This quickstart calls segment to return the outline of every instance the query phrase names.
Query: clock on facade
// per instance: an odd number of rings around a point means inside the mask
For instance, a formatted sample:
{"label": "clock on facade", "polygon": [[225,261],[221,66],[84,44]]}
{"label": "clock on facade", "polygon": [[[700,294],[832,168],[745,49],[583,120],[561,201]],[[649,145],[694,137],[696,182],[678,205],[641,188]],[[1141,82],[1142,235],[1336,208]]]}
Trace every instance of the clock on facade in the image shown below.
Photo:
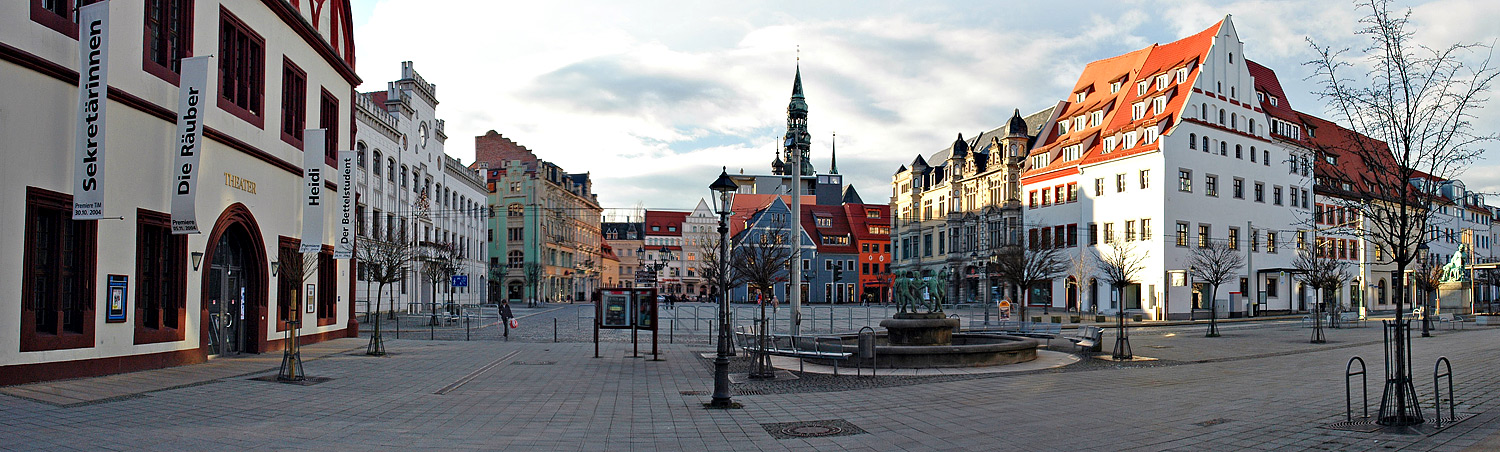
{"label": "clock on facade", "polygon": [[429,138],[429,131],[427,123],[424,122],[419,125],[419,148],[425,149],[427,145]]}

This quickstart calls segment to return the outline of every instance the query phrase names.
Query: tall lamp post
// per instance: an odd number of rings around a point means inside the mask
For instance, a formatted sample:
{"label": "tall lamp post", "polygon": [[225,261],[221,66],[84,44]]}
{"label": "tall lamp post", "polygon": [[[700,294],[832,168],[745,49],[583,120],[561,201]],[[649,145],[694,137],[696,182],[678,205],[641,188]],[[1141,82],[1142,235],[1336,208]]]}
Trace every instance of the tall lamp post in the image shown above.
{"label": "tall lamp post", "polygon": [[718,230],[721,249],[718,261],[719,291],[719,331],[716,357],[714,361],[714,388],[711,401],[708,406],[712,408],[732,408],[733,404],[729,391],[728,367],[729,345],[728,275],[729,267],[728,217],[730,213],[733,194],[739,187],[727,174],[727,168],[724,168],[717,180],[708,187],[716,193],[716,212],[719,216]]}
{"label": "tall lamp post", "polygon": [[1419,280],[1424,282],[1420,284],[1413,285],[1421,289],[1422,310],[1422,337],[1430,337],[1430,328],[1429,315],[1431,308],[1429,300],[1427,283],[1431,277],[1431,271],[1429,259],[1430,249],[1425,242],[1417,244],[1417,258],[1421,264],[1416,267],[1422,273],[1415,275],[1414,282]]}
{"label": "tall lamp post", "polygon": [[[647,265],[653,277],[653,285],[658,289],[658,293],[661,294],[661,279],[659,273],[672,259],[671,251],[665,245],[659,249],[660,255],[655,261]],[[641,256],[645,255],[646,249],[643,247],[639,247],[636,255]]]}

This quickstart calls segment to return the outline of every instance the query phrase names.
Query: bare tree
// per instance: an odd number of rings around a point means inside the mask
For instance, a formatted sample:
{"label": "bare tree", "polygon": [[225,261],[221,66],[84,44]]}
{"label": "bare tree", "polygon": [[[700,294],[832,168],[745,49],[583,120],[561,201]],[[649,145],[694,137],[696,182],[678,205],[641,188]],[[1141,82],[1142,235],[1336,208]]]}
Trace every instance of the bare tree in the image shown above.
{"label": "bare tree", "polygon": [[[1320,160],[1333,158],[1333,164],[1318,168],[1319,190],[1349,200],[1345,206],[1361,213],[1372,240],[1385,250],[1398,275],[1405,272],[1429,229],[1433,181],[1455,178],[1482,153],[1481,144],[1498,138],[1495,134],[1475,133],[1472,121],[1476,109],[1481,109],[1498,71],[1490,63],[1490,46],[1458,43],[1437,49],[1416,43],[1413,32],[1407,28],[1410,11],[1392,12],[1388,0],[1363,0],[1357,6],[1366,13],[1358,34],[1370,40],[1370,45],[1357,54],[1308,41],[1318,58],[1307,63],[1316,70],[1315,78],[1321,79],[1321,95],[1337,118],[1358,135],[1345,137],[1323,137],[1317,149]],[[1389,373],[1379,415],[1381,425],[1413,425],[1422,423],[1410,371],[1402,313],[1406,295],[1400,277],[1394,282],[1397,331],[1392,340],[1395,362],[1388,362]],[[1424,181],[1419,187],[1409,181]]]}
{"label": "bare tree", "polygon": [[289,323],[283,357],[277,379],[284,381],[302,381],[305,377],[300,351],[301,301],[306,294],[302,293],[303,284],[314,277],[319,269],[318,253],[302,253],[290,248],[282,248],[278,254],[279,268],[278,272],[283,275],[293,276],[296,282],[292,284],[290,300],[280,300],[285,314],[283,320]]}
{"label": "bare tree", "polygon": [[[1079,293],[1082,293],[1081,287],[1094,273],[1096,267],[1093,261],[1092,254],[1088,253],[1080,252],[1068,260],[1066,274],[1071,277],[1080,288]],[[1091,300],[1091,309],[1097,313],[1097,300]],[[1082,315],[1083,307],[1080,301],[1078,308],[1078,312],[1080,316]]]}
{"label": "bare tree", "polygon": [[1351,277],[1347,263],[1331,257],[1332,249],[1322,249],[1327,245],[1317,244],[1315,249],[1305,249],[1299,252],[1292,265],[1296,272],[1296,277],[1314,289],[1314,330],[1311,343],[1326,343],[1323,330],[1322,319],[1327,310],[1323,306],[1323,299],[1327,291],[1336,289]]}
{"label": "bare tree", "polygon": [[525,280],[526,286],[530,294],[527,301],[528,307],[535,307],[539,297],[539,285],[545,270],[544,266],[538,262],[527,262],[523,264],[523,276]]}
{"label": "bare tree", "polygon": [[[380,356],[386,354],[381,331],[381,304],[387,286],[400,281],[403,277],[413,257],[413,247],[404,241],[391,242],[372,239],[365,239],[360,241],[357,249],[359,264],[364,268],[367,279],[378,284],[377,295],[373,311],[374,325],[366,355]],[[394,312],[394,298],[391,298],[391,307]]]}
{"label": "bare tree", "polygon": [[1438,289],[1442,281],[1442,267],[1437,265],[1429,259],[1422,259],[1418,258],[1413,264],[1411,280],[1414,288],[1420,295],[1413,301],[1413,305],[1421,307],[1422,337],[1430,337],[1430,315],[1434,305]]}
{"label": "bare tree", "polygon": [[1246,258],[1232,243],[1225,241],[1209,241],[1206,246],[1201,246],[1193,249],[1189,256],[1189,273],[1195,281],[1200,281],[1209,285],[1210,289],[1209,298],[1211,309],[1210,325],[1206,337],[1220,337],[1217,325],[1217,309],[1216,296],[1218,287],[1234,278],[1245,265]]}
{"label": "bare tree", "polygon": [[[1057,247],[1049,246],[1040,246],[1034,243],[1027,247],[1009,247],[1001,251],[997,256],[997,266],[1004,280],[1018,287],[1022,294],[1020,302],[1020,314],[1023,321],[1027,319],[1027,305],[1029,305],[1033,286],[1041,283],[1048,282],[1062,274],[1067,268],[1068,262]],[[1052,300],[1044,300],[1050,305]]]}
{"label": "bare tree", "polygon": [[425,262],[423,269],[423,275],[433,287],[433,301],[431,322],[435,326],[438,322],[437,297],[439,293],[439,287],[448,287],[448,308],[451,312],[452,286],[449,282],[456,273],[459,261],[459,251],[455,244],[448,242],[422,242],[422,251]]}
{"label": "bare tree", "polygon": [[[757,337],[760,345],[757,349],[764,350],[766,346],[766,335],[769,329],[766,317],[766,304],[775,303],[774,284],[785,279],[794,258],[790,243],[790,229],[783,224],[777,223],[765,228],[754,228],[743,231],[732,249],[731,271],[744,282],[748,284],[747,294],[755,290],[760,290],[769,295],[760,304],[760,315]],[[769,361],[769,355],[757,352],[751,378],[774,378],[774,373]],[[801,290],[798,288],[791,288],[788,290]]]}
{"label": "bare tree", "polygon": [[1103,280],[1111,287],[1113,294],[1121,297],[1121,304],[1117,310],[1118,323],[1117,338],[1112,357],[1118,360],[1128,360],[1134,358],[1130,347],[1124,319],[1123,290],[1130,285],[1137,284],[1144,269],[1149,253],[1145,251],[1137,251],[1134,242],[1116,240],[1106,240],[1107,243],[1096,249],[1094,258],[1098,272],[1103,276]]}
{"label": "bare tree", "polygon": [[[1483,152],[1480,144],[1497,139],[1497,135],[1476,133],[1472,122],[1476,110],[1482,107],[1499,72],[1490,64],[1490,46],[1474,44],[1456,44],[1434,49],[1417,43],[1409,26],[1410,11],[1392,12],[1388,0],[1365,0],[1358,5],[1365,14],[1359,34],[1370,40],[1370,46],[1355,55],[1308,40],[1318,58],[1310,62],[1324,86],[1320,94],[1336,117],[1359,135],[1338,140],[1324,140],[1317,148],[1320,158],[1347,159],[1351,161],[1319,168],[1320,192],[1336,192],[1349,201],[1345,207],[1361,212],[1371,239],[1390,253],[1385,255],[1397,268],[1397,275],[1405,274],[1430,227],[1434,182],[1458,176]],[[1395,305],[1398,329],[1393,339],[1395,362],[1388,362],[1389,375],[1380,405],[1379,423],[1383,425],[1415,425],[1422,422],[1406,348],[1406,321],[1402,320],[1406,293],[1400,278],[1395,278]]]}
{"label": "bare tree", "polygon": [[[707,239],[700,249],[702,259],[698,261],[697,269],[706,284],[710,285],[716,292],[722,287],[736,287],[745,282],[743,278],[732,266],[727,268],[720,266],[726,262],[719,257],[723,254],[723,245],[718,236],[712,236]],[[721,272],[727,270],[727,278],[721,276]],[[727,294],[719,294],[720,297]]]}

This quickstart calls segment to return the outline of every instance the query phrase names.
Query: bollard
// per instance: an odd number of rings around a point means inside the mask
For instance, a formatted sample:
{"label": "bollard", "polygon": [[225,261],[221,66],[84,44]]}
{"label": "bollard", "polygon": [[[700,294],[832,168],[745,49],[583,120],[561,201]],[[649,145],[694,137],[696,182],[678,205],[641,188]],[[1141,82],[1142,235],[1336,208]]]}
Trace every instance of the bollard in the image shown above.
{"label": "bollard", "polygon": [[553,318],[554,322],[554,343],[558,342],[558,321],[556,317]]}
{"label": "bollard", "polygon": [[471,335],[470,328],[470,317],[467,315],[465,315],[464,318],[466,329],[466,341],[471,340],[470,335]]}
{"label": "bollard", "polygon": [[669,327],[669,344],[675,344],[675,323],[672,319],[668,319]]}
{"label": "bollard", "polygon": [[435,340],[435,322],[428,321],[430,322],[428,322],[430,333],[430,340]]}

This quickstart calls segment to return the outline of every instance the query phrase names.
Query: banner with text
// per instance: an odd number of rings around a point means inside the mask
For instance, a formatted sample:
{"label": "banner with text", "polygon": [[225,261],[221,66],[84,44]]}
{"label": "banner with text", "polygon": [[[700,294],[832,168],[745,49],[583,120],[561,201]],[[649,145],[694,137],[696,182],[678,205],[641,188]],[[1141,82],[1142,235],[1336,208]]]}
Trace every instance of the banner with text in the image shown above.
{"label": "banner with text", "polygon": [[355,240],[355,222],[359,220],[355,215],[355,189],[354,185],[356,152],[352,150],[339,151],[339,168],[338,185],[340,206],[333,255],[333,259],[352,259],[354,254]]}
{"label": "banner with text", "polygon": [[306,253],[320,253],[323,242],[323,233],[324,201],[322,197],[325,137],[326,129],[306,129],[304,133],[303,165],[304,165],[303,227],[299,252]]}
{"label": "banner with text", "polygon": [[195,207],[202,135],[202,119],[205,113],[204,104],[210,100],[208,77],[209,68],[213,66],[211,55],[181,59],[181,69],[178,117],[174,165],[171,171],[174,176],[171,209],[172,234],[200,234],[196,218]]}
{"label": "banner with text", "polygon": [[105,111],[108,85],[107,78],[108,66],[109,32],[108,1],[103,1],[79,8],[78,35],[80,61],[79,70],[79,114],[75,139],[76,156],[73,195],[73,220],[99,219],[103,217],[104,191],[103,183],[105,148]]}

